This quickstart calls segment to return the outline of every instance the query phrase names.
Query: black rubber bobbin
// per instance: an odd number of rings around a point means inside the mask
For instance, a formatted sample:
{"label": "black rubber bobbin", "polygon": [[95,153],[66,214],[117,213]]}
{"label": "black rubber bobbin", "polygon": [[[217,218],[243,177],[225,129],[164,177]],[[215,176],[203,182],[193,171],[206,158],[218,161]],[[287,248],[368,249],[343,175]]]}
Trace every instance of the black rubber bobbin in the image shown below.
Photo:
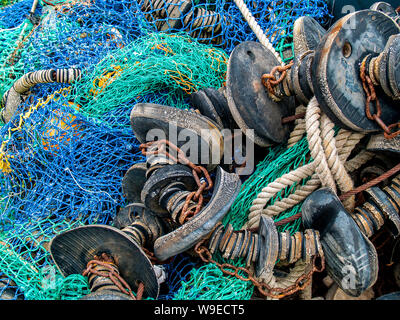
{"label": "black rubber bobbin", "polygon": [[197,185],[191,169],[187,166],[180,164],[176,164],[174,165],[166,165],[152,172],[152,173],[146,181],[141,192],[141,198],[146,207],[156,214],[157,214],[161,217],[170,217],[172,213],[170,203],[171,199],[178,193],[182,193],[185,195],[180,199],[180,203],[184,202],[187,194],[196,189]]}
{"label": "black rubber bobbin", "polygon": [[[201,208],[198,212],[187,220],[181,218],[182,208],[186,201],[188,192],[179,190],[174,193],[168,191],[169,186],[164,187],[164,191],[160,191],[172,195],[168,197],[164,197],[169,201],[162,201],[167,204],[167,210],[178,226],[175,230],[156,240],[154,247],[154,251],[155,255],[158,259],[163,260],[192,248],[202,239],[208,236],[229,210],[231,205],[238,194],[241,184],[238,175],[234,173],[228,173],[218,166],[216,172],[214,184],[211,197]],[[190,200],[188,209],[194,209],[197,204]]]}
{"label": "black rubber bobbin", "polygon": [[[378,64],[374,68],[366,63],[365,67],[366,71],[373,70],[380,70],[373,80],[377,82],[375,89],[382,111],[380,118],[387,125],[397,123],[400,119],[400,110],[397,102],[392,99],[396,85],[391,85],[396,78],[399,67],[394,63],[385,64],[385,57],[390,56],[397,60],[399,55],[395,52],[397,45],[390,46],[390,38],[400,33],[400,27],[386,14],[373,10],[362,10],[347,15],[339,20],[329,29],[327,34],[317,48],[312,66],[312,80],[314,93],[321,108],[338,126],[355,131],[367,133],[383,131],[377,122],[366,117],[366,96],[360,74],[360,67],[367,56],[372,55],[371,63]],[[385,81],[388,77],[392,78],[392,82]],[[382,56],[378,61],[373,57]],[[387,65],[392,65],[392,68],[387,68]]]}
{"label": "black rubber bobbin", "polygon": [[307,102],[313,95],[311,79],[309,72],[312,59],[312,52],[326,32],[315,20],[309,17],[304,17],[296,21],[294,30],[296,61],[293,70],[289,72],[288,79],[293,79],[293,84],[288,80],[282,82],[277,88],[277,94],[279,98],[271,96],[263,84],[261,78],[264,74],[268,74],[279,62],[272,52],[259,43],[249,41],[242,43],[235,48],[231,54],[228,64],[226,87],[218,90],[208,88],[192,94],[192,103],[200,112],[214,121],[224,128],[232,129],[239,128],[258,145],[263,147],[285,142],[291,129],[291,124],[282,124],[282,119],[294,114],[295,106],[293,96],[297,96],[301,101]]}
{"label": "black rubber bobbin", "polygon": [[[103,225],[92,225],[84,226],[69,230],[58,235],[51,240],[49,247],[52,258],[62,275],[67,276],[73,274],[81,273],[85,271],[89,262],[105,254],[113,260],[113,267],[118,274],[124,279],[133,291],[137,291],[141,282],[144,286],[143,296],[148,297],[157,298],[159,291],[159,286],[157,278],[151,263],[149,259],[142,249],[141,244],[146,242],[146,238],[150,238],[150,234],[154,238],[158,237],[162,234],[152,234],[152,231],[157,230],[161,232],[162,229],[161,224],[151,228],[147,223],[150,221],[157,224],[150,216],[145,222],[136,219],[122,231],[114,227]],[[95,275],[89,276],[93,286],[93,292],[83,299],[97,299],[101,300],[130,299],[128,295],[121,292],[115,284],[107,277]],[[99,271],[105,268],[98,264],[95,269]],[[124,218],[119,221],[128,221],[132,218]],[[143,208],[141,204],[137,205]]]}
{"label": "black rubber bobbin", "polygon": [[221,127],[211,119],[195,112],[187,110],[183,110],[168,106],[146,103],[140,103],[135,105],[131,112],[131,126],[134,133],[137,138],[142,144],[151,142],[157,140],[167,140],[177,147],[181,149],[187,159],[196,165],[202,165],[209,171],[214,170],[220,162],[224,153],[223,137],[221,131]]}
{"label": "black rubber bobbin", "polygon": [[[320,235],[320,240],[325,258],[327,272],[331,277],[346,294],[353,296],[358,296],[376,282],[378,271],[378,256],[375,248],[367,237],[358,226],[351,214],[346,211],[337,195],[329,188],[321,188],[306,198],[301,208],[304,227],[319,231]],[[351,273],[352,277],[352,286],[343,281]]]}
{"label": "black rubber bobbin", "polygon": [[229,224],[225,227],[221,224],[216,227],[209,240],[208,245],[209,250],[213,254],[218,251],[222,254],[223,258],[233,260],[241,258],[245,258],[247,269],[252,263],[256,263],[256,276],[259,277],[263,272],[271,273],[278,259],[283,260],[289,263],[293,263],[301,259],[308,262],[312,260],[310,258],[320,253],[319,248],[319,233],[311,230],[306,230],[304,235],[301,231],[291,236],[289,232],[281,233],[277,232],[273,219],[262,216],[260,222],[260,227],[258,233],[245,230],[234,231],[233,227]]}

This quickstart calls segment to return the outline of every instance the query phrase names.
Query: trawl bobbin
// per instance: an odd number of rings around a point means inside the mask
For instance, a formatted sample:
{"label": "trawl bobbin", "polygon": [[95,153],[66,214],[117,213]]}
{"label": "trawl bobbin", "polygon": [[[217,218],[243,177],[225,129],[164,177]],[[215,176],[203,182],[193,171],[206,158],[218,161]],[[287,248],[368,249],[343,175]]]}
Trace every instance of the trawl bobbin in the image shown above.
{"label": "trawl bobbin", "polygon": [[[223,138],[220,127],[212,120],[196,113],[167,106],[147,103],[139,103],[132,109],[130,117],[132,130],[139,141],[143,144],[157,139],[170,141],[180,148],[185,145],[189,148],[194,148],[192,156],[190,155],[192,162],[201,163],[205,163],[207,170],[212,171],[219,163],[223,155]],[[187,142],[188,137],[190,139],[188,144]],[[204,162],[201,158],[205,158]]]}
{"label": "trawl bobbin", "polygon": [[89,282],[92,293],[82,299],[109,300],[134,299],[132,290],[136,291],[140,290],[140,296],[157,298],[159,291],[159,283],[152,264],[142,248],[150,244],[165,231],[165,227],[159,219],[139,204],[135,209],[140,212],[132,222],[121,230],[107,225],[88,225],[69,230],[58,235],[52,239],[49,246],[51,255],[60,272],[65,276],[72,274],[82,273],[89,276]]}
{"label": "trawl bobbin", "polygon": [[230,208],[239,191],[241,183],[237,175],[233,173],[227,173],[218,166],[214,186],[214,190],[210,201],[193,217],[181,226],[173,231],[157,239],[154,245],[154,250],[155,256],[162,260],[169,258],[192,248],[196,244],[211,233],[216,224],[223,218]]}
{"label": "trawl bobbin", "polygon": [[18,79],[9,90],[5,92],[2,98],[1,105],[3,108],[1,115],[3,121],[7,123],[12,117],[17,108],[27,97],[30,88],[39,83],[52,83],[56,82],[61,83],[66,83],[70,84],[81,79],[81,71],[78,69],[70,69],[53,69],[30,72]]}
{"label": "trawl bobbin", "polygon": [[[303,223],[306,228],[311,228],[319,231],[321,235],[321,242],[326,261],[327,272],[345,293],[351,296],[358,296],[376,282],[378,274],[378,258],[377,253],[373,245],[360,229],[349,213],[344,209],[343,205],[337,196],[328,188],[321,188],[307,197],[302,206],[302,213]],[[353,286],[347,286],[346,277],[350,275],[352,279]]]}
{"label": "trawl bobbin", "polygon": [[[201,113],[217,122],[221,127],[230,129],[239,128],[248,136],[248,130],[254,130],[254,142],[258,145],[264,147],[285,142],[292,127],[282,119],[294,115],[295,107],[294,98],[289,95],[278,99],[270,95],[264,85],[263,76],[271,71],[279,62],[272,51],[259,43],[248,41],[240,44],[232,51],[228,64],[226,87],[217,90],[210,88],[200,90],[191,95],[192,103]],[[294,47],[295,55],[301,59],[312,52],[325,34],[325,30],[313,19],[309,17],[303,17],[295,21],[294,30]],[[311,82],[309,75],[303,67],[300,71],[296,69],[295,88],[299,88],[296,92],[296,96],[312,95],[312,93],[303,93],[302,89],[305,81]],[[307,100],[303,97],[302,101]]]}
{"label": "trawl bobbin", "polygon": [[[222,155],[219,151],[222,146],[222,136],[219,130],[219,126],[210,119],[197,113],[184,110],[178,110],[170,107],[150,104],[137,104],[131,112],[131,120],[132,128],[142,145],[142,152],[147,156],[146,167],[146,179],[141,192],[141,202],[153,212],[163,218],[173,219],[176,229],[157,240],[154,245],[154,255],[161,260],[165,260],[191,248],[210,233],[215,225],[225,216],[238,193],[241,183],[238,175],[234,173],[228,173],[216,164],[206,162],[207,169],[196,164],[201,162],[200,158],[194,155],[194,163],[188,159],[180,148],[184,143],[174,145],[170,140],[170,122],[174,123],[178,136],[184,129],[188,130],[192,139],[190,143],[195,150],[204,154],[201,144],[207,141],[205,151],[217,154],[217,160],[220,161]],[[156,128],[163,132],[165,140],[153,141],[147,141],[149,133]],[[206,203],[203,196],[204,192],[212,192],[211,199]],[[215,169],[215,181],[211,180],[209,173]]]}
{"label": "trawl bobbin", "polygon": [[[306,25],[301,19],[295,28],[299,33],[295,42],[297,46],[295,59],[292,64],[282,67],[277,62],[270,59],[272,53],[256,43],[252,44],[255,50],[247,50],[248,60],[249,70],[258,65],[256,61],[264,59],[262,74],[253,79],[253,83],[259,83],[259,77],[263,78],[263,83],[268,90],[266,94],[261,92],[261,87],[258,91],[263,98],[263,106],[268,106],[268,110],[276,108],[276,104],[287,105],[286,99],[295,96],[303,103],[307,103],[314,95],[323,110],[337,125],[350,130],[367,133],[384,131],[389,135],[392,129],[391,125],[396,124],[400,119],[400,111],[397,106],[399,93],[398,64],[399,55],[398,35],[400,28],[390,17],[383,13],[373,10],[363,10],[345,16],[334,24],[322,38],[323,31],[308,21]],[[249,127],[250,121],[240,120],[232,102],[231,94],[227,94],[232,113],[238,123],[246,123],[240,127]],[[240,95],[240,91],[237,87],[234,94],[239,95],[238,101],[250,101],[246,96],[250,89]],[[382,89],[378,91],[376,97],[371,90],[371,84],[367,84],[365,78],[371,78],[370,82],[375,86]],[[301,29],[305,27],[319,36],[311,37]],[[377,104],[375,112],[369,109],[375,100]],[[230,72],[228,67],[227,93],[230,89],[229,76]],[[256,103],[251,99],[251,103],[246,110],[255,110],[250,106]],[[238,76],[233,82],[242,84]],[[313,48],[319,39],[321,40],[317,47]],[[245,45],[243,42],[236,50]],[[309,44],[303,39],[309,39]],[[244,67],[242,73],[246,74]],[[302,33],[307,36],[301,37]],[[311,49],[304,52],[307,48]],[[256,54],[257,50],[261,52]]]}

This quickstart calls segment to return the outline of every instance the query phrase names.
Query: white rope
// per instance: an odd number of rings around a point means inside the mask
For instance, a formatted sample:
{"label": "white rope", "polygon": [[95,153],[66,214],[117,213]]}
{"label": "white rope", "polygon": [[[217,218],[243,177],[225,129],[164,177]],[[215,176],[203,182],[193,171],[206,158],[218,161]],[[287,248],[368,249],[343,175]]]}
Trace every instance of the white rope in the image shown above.
{"label": "white rope", "polygon": [[[315,161],[298,168],[280,177],[263,188],[254,200],[249,212],[248,221],[243,228],[257,228],[259,223],[260,216],[265,215],[271,218],[293,207],[302,201],[318,188],[322,185],[331,187],[336,193],[336,183],[342,192],[346,192],[353,189],[354,185],[346,170],[344,163],[350,155],[355,146],[357,145],[364,135],[360,133],[354,133],[344,129],[340,130],[335,138],[334,135],[334,125],[330,119],[321,112],[315,98],[313,98],[307,107],[306,116],[307,137],[311,154]],[[281,200],[276,201],[273,205],[266,205],[279,192],[287,187],[299,182],[308,177],[312,177],[307,183],[297,188],[294,193]],[[373,155],[369,154],[353,158],[349,171],[354,170],[370,159]],[[353,211],[355,202],[353,197],[343,203],[348,211]]]}
{"label": "white rope", "polygon": [[254,17],[251,13],[246,5],[243,0],[234,0],[235,3],[239,9],[247,23],[248,23],[250,27],[255,34],[260,43],[263,45],[273,53],[278,60],[281,65],[285,65],[284,64],[279,54],[272,45],[259,25]]}
{"label": "white rope", "polygon": [[[305,119],[301,118],[295,120],[295,126],[291,133],[290,134],[288,141],[287,146],[288,149],[292,147],[298,143],[303,137],[306,132],[306,130]],[[301,114],[306,112],[306,107],[302,105],[301,105],[296,108],[295,115]]]}

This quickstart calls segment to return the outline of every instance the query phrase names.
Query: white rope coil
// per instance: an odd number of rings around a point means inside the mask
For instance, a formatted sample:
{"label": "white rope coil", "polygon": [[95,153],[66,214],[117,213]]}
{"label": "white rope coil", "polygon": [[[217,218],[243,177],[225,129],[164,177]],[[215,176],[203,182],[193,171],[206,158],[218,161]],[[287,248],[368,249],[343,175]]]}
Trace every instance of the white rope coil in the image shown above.
{"label": "white rope coil", "polygon": [[[334,124],[326,115],[322,113],[315,98],[313,98],[310,102],[307,108],[305,121],[307,138],[309,145],[311,155],[315,161],[298,168],[280,177],[263,188],[254,200],[249,212],[248,221],[243,228],[257,228],[261,214],[273,217],[293,207],[301,202],[322,185],[330,187],[337,193],[336,185],[339,186],[340,191],[344,193],[353,189],[354,185],[352,180],[348,173],[358,168],[373,157],[373,153],[364,153],[353,158],[347,168],[344,163],[350,155],[355,146],[357,145],[364,135],[360,133],[354,133],[344,129],[340,130],[335,138],[334,135]],[[308,177],[312,177],[303,186],[299,186],[294,192],[285,198],[277,201],[272,205],[267,206],[268,202],[281,191],[288,187],[300,182]],[[353,211],[355,202],[353,196],[344,202],[346,210]]]}

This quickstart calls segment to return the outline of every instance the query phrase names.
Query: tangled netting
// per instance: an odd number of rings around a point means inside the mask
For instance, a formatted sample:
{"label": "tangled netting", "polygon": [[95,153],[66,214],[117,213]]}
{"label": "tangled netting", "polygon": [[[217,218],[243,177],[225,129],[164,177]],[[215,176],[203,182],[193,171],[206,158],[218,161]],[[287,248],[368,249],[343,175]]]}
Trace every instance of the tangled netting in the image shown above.
{"label": "tangled netting", "polygon": [[[42,0],[37,3],[31,0],[0,0],[0,97],[11,88],[14,82],[28,72],[47,69],[76,68],[83,72],[80,80],[71,84],[54,83],[35,85],[23,99],[12,119],[0,128],[0,166],[0,299],[78,299],[89,293],[87,278],[79,274],[63,277],[55,266],[48,251],[48,243],[55,235],[78,226],[92,224],[111,224],[118,210],[127,204],[122,194],[121,181],[129,166],[145,160],[139,149],[139,143],[129,127],[129,112],[137,102],[159,103],[181,108],[190,108],[190,94],[205,87],[219,88],[224,85],[229,55],[237,44],[257,38],[233,1],[149,0]],[[198,259],[182,253],[163,267],[168,277],[158,299],[250,299],[254,289],[252,284],[224,274],[214,265],[203,263]],[[292,31],[294,20],[308,14],[323,24],[328,18],[326,3],[321,0],[247,1],[246,5],[284,61],[293,58]],[[257,191],[266,183],[306,161],[307,144],[305,138],[294,147],[286,150],[283,146],[272,148],[243,187],[231,210],[223,222],[240,229],[246,221],[248,208]],[[299,220],[280,227],[295,232],[299,226]],[[275,218],[279,220],[299,212],[296,207]],[[216,261],[226,261],[216,253]],[[236,261],[236,265],[243,266],[243,261]]]}

